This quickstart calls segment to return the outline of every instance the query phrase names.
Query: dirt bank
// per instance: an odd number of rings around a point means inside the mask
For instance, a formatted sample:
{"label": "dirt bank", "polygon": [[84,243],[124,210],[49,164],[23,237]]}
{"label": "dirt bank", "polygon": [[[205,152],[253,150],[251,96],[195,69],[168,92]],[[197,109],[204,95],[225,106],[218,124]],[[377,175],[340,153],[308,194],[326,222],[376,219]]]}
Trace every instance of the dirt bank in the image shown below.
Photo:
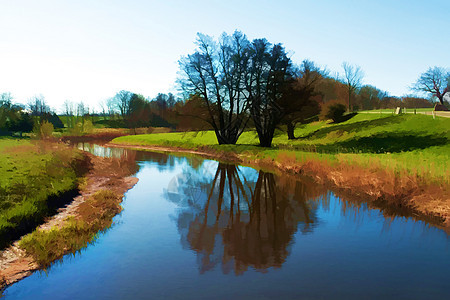
{"label": "dirt bank", "polygon": [[[120,203],[125,192],[131,188],[137,183],[138,178],[128,176],[136,172],[136,164],[132,162],[97,157],[86,153],[90,157],[92,165],[91,169],[85,178],[85,182],[80,186],[80,195],[75,198],[69,205],[59,210],[59,213],[48,219],[38,230],[47,231],[52,228],[59,227],[63,227],[70,216],[76,219],[82,218],[87,221],[95,212],[90,213],[83,209],[83,204],[99,190],[105,190],[112,191],[117,197],[113,197],[113,201]],[[32,274],[32,272],[41,268],[41,267],[32,256],[19,246],[18,240],[14,244],[0,253],[0,287],[5,287],[26,277]]]}
{"label": "dirt bank", "polygon": [[331,165],[327,161],[314,160],[299,162],[292,155],[275,160],[267,157],[255,158],[255,155],[239,154],[227,151],[219,151],[206,146],[196,150],[177,148],[153,146],[128,145],[108,143],[106,147],[118,147],[168,152],[174,152],[194,154],[209,158],[261,168],[265,168],[277,172],[288,173],[293,175],[300,174],[312,177],[317,183],[326,185],[338,196],[350,197],[366,202],[373,207],[390,207],[403,210],[409,215],[419,220],[425,220],[431,222],[436,226],[443,229],[450,234],[450,186],[426,183],[419,178],[405,174],[400,175],[387,172],[378,168],[364,168],[360,166],[341,163]]}

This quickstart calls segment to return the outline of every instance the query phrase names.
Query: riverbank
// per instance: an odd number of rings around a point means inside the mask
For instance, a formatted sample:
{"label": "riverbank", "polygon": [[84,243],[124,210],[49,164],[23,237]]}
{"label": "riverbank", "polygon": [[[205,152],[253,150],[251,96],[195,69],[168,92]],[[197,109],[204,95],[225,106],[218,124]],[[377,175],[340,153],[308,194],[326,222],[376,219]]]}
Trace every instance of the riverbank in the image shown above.
{"label": "riverbank", "polygon": [[345,160],[340,162],[339,157],[334,161],[308,153],[297,153],[293,151],[282,151],[262,149],[245,150],[246,147],[235,146],[237,151],[232,151],[232,147],[227,145],[221,151],[219,147],[202,146],[194,150],[185,148],[156,146],[130,145],[107,143],[105,147],[117,147],[141,150],[198,155],[203,157],[277,172],[288,173],[292,175],[305,175],[314,179],[317,183],[326,185],[334,191],[337,196],[347,196],[365,202],[370,206],[384,209],[385,213],[390,216],[388,207],[404,210],[405,214],[419,220],[426,220],[450,233],[450,190],[448,185],[425,182],[419,178],[406,173],[389,172],[376,166],[368,167],[361,167],[356,163],[350,164]]}
{"label": "riverbank", "polygon": [[388,206],[403,209],[417,219],[428,220],[450,233],[450,172],[448,167],[450,149],[449,136],[450,120],[416,115],[382,117],[384,116],[362,115],[338,124],[328,124],[324,122],[313,123],[296,130],[297,140],[288,140],[280,131],[274,139],[275,148],[259,148],[255,142],[257,138],[254,132],[250,131],[243,134],[236,145],[217,145],[213,132],[174,133],[127,136],[114,139],[108,146],[199,154],[207,157],[286,173],[307,175],[315,179],[318,183],[325,184],[341,195],[348,195],[378,207]]}
{"label": "riverbank", "polygon": [[53,216],[33,232],[23,237],[5,250],[1,252],[0,261],[0,285],[4,287],[30,275],[34,271],[47,267],[54,261],[62,258],[64,254],[74,253],[93,241],[99,231],[105,230],[111,226],[113,217],[121,211],[120,205],[124,193],[137,183],[137,178],[128,177],[137,171],[135,162],[96,157],[85,152],[84,155],[90,159],[91,167],[80,186],[80,195],[74,198],[70,204],[59,210],[59,213]]}

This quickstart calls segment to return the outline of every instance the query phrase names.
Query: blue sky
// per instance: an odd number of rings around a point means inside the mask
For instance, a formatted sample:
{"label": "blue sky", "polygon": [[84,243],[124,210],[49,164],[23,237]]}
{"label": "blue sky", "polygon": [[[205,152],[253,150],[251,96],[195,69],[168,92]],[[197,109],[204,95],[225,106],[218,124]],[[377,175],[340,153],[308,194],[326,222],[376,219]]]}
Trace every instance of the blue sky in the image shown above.
{"label": "blue sky", "polygon": [[364,83],[371,84],[396,96],[411,93],[408,88],[429,66],[450,67],[450,0],[407,1],[403,0],[379,1],[266,1],[238,1],[234,0],[220,1],[131,1],[100,0],[94,1],[20,1],[0,0],[0,92],[11,92],[17,102],[26,103],[32,95],[42,94],[53,108],[60,109],[64,100],[83,101],[92,107],[123,89],[153,97],[159,92],[176,92],[177,62],[181,56],[192,52],[197,31],[218,37],[223,32],[232,33],[236,28],[245,33],[250,39],[264,37],[273,43],[283,43],[296,64],[307,58],[327,68],[333,73],[342,71],[341,65],[344,60],[362,67],[365,74]]}

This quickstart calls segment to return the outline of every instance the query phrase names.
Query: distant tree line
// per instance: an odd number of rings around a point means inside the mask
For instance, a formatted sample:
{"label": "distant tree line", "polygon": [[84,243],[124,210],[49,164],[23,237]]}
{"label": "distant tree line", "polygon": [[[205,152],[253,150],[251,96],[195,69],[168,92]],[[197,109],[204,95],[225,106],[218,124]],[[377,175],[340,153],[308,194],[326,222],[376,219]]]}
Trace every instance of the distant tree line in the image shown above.
{"label": "distant tree line", "polygon": [[[423,108],[432,107],[436,104],[428,98],[418,97],[411,95],[399,97],[391,96],[385,91],[383,91],[371,85],[361,85],[351,96],[351,111],[382,109],[395,109],[396,107],[413,108]],[[345,83],[335,78],[329,77],[322,80],[318,87],[319,101],[324,104],[331,101],[336,101],[343,104],[348,108],[348,88]]]}
{"label": "distant tree line", "polygon": [[171,94],[160,93],[153,99],[130,91],[122,90],[100,103],[101,109],[96,112],[82,102],[76,103],[66,100],[63,105],[64,125],[59,116],[47,105],[43,96],[37,96],[30,99],[27,105],[13,104],[11,95],[7,93],[0,94],[0,132],[5,133],[30,131],[44,122],[51,123],[55,129],[66,127],[76,133],[83,133],[95,123],[110,127],[127,127],[135,132],[138,127],[166,127],[180,131],[195,130],[214,130],[219,144],[235,144],[245,129],[254,128],[258,135],[261,146],[270,147],[276,128],[285,128],[289,139],[294,139],[295,126],[323,118],[330,118],[336,122],[342,119],[343,112],[353,112],[361,110],[434,107],[436,98],[444,109],[450,98],[450,73],[447,69],[436,67],[430,68],[420,76],[410,89],[430,98],[412,96],[394,97],[372,85],[363,84],[364,73],[359,66],[344,62],[342,75],[330,76],[329,72],[312,61],[306,59],[299,64],[293,62],[282,44],[273,44],[265,39],[248,40],[243,33],[236,31],[231,35],[224,33],[217,39],[199,33],[196,41],[197,49],[179,60],[180,72],[178,83],[183,95],[180,99]]}
{"label": "distant tree line", "polygon": [[42,96],[37,96],[31,99],[30,100],[27,106],[15,103],[12,102],[13,98],[10,93],[2,93],[0,96],[0,134],[5,135],[9,135],[13,133],[19,133],[21,137],[24,132],[30,132],[34,129],[36,129],[45,122],[52,124],[52,128],[63,128],[64,124],[63,123],[55,112],[52,112]]}
{"label": "distant tree line", "polygon": [[101,103],[101,115],[110,117],[104,120],[105,125],[113,127],[126,127],[131,129],[135,129],[141,127],[165,127],[176,128],[176,119],[174,114],[176,103],[181,100],[175,98],[174,94],[170,94],[159,93],[154,99],[146,98],[143,95],[124,90],[121,90],[114,96]]}

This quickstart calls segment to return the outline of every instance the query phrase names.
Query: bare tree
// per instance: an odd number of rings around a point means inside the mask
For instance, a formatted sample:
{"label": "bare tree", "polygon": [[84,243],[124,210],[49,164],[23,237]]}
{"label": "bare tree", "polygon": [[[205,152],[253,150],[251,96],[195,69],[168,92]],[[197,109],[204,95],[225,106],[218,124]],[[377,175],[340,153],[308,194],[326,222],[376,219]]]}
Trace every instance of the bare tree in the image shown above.
{"label": "bare tree", "polygon": [[120,113],[123,118],[127,115],[129,114],[129,110],[130,108],[129,106],[131,98],[134,94],[130,92],[125,90],[121,90],[114,96],[113,101],[115,105],[118,109]]}
{"label": "bare tree", "polygon": [[273,137],[276,126],[280,123],[284,115],[287,113],[280,104],[286,84],[293,77],[294,73],[290,58],[287,55],[284,48],[279,44],[271,45],[266,39],[258,39],[253,41],[249,50],[250,63],[249,73],[247,83],[247,91],[251,105],[250,113],[254,122],[260,143],[260,146],[267,147],[271,147]]}
{"label": "bare tree", "polygon": [[85,105],[83,101],[80,101],[77,105],[77,116],[82,117],[85,115],[89,113],[88,106]]}
{"label": "bare tree", "polygon": [[294,130],[297,123],[306,123],[312,121],[320,112],[320,107],[318,101],[315,99],[321,94],[318,90],[318,85],[328,73],[328,70],[323,70],[312,61],[308,60],[304,60],[301,65],[298,73],[295,79],[288,81],[283,90],[283,94],[278,103],[283,108],[283,116],[281,123],[287,126],[288,139],[295,139]]}
{"label": "bare tree", "polygon": [[244,74],[247,70],[248,59],[245,50],[249,42],[241,32],[236,31],[233,35],[230,36],[224,33],[217,44],[211,37],[199,33],[197,40],[198,48],[194,53],[183,58],[179,62],[180,68],[182,72],[179,82],[183,90],[189,95],[197,95],[202,98],[209,113],[209,120],[206,121],[214,128],[219,144],[235,144],[243,131],[248,121],[248,103],[244,88]]}
{"label": "bare tree", "polygon": [[365,85],[360,88],[358,95],[358,102],[361,106],[361,110],[366,110],[378,108],[380,103],[380,96],[383,92],[374,86],[370,85]]}
{"label": "bare tree", "polygon": [[117,112],[116,106],[115,99],[113,96],[112,98],[108,98],[106,101],[106,106],[108,110],[108,114],[110,117],[114,116]]}
{"label": "bare tree", "polygon": [[439,100],[442,105],[444,105],[444,98],[446,94],[450,94],[450,71],[447,71],[443,68],[434,66],[436,67],[430,68],[425,72],[421,74],[421,75],[412,88],[413,90],[427,93],[435,97]]}
{"label": "bare tree", "polygon": [[173,108],[177,101],[175,97],[172,93],[169,93],[167,98],[167,104],[168,108]]}
{"label": "bare tree", "polygon": [[66,116],[73,116],[74,112],[74,103],[69,100],[65,100],[63,104],[63,111]]}
{"label": "bare tree", "polygon": [[9,93],[1,93],[0,96],[0,106],[11,106],[13,98],[11,94],[11,93],[7,92]]}
{"label": "bare tree", "polygon": [[131,130],[131,127],[136,135],[136,128],[140,127],[144,127],[150,125],[150,114],[149,103],[144,96],[137,94],[132,94],[130,101],[128,105],[129,106],[128,113],[125,117],[125,122]]}
{"label": "bare tree", "polygon": [[352,96],[354,95],[357,90],[361,87],[362,81],[364,74],[362,70],[359,66],[355,65],[352,65],[346,62],[343,62],[342,66],[344,70],[344,81],[347,86],[348,94],[348,110],[351,111],[353,110],[353,104],[351,101]]}
{"label": "bare tree", "polygon": [[36,96],[35,96],[29,100],[28,105],[29,109],[31,110],[31,114],[35,116],[41,116],[45,113],[49,113],[50,111],[50,107],[46,104],[44,96],[40,95]]}
{"label": "bare tree", "polygon": [[69,128],[73,128],[75,124],[74,123],[74,103],[69,100],[65,100],[63,104],[63,111],[66,116],[67,124],[67,125]]}
{"label": "bare tree", "polygon": [[99,102],[100,109],[100,113],[103,117],[103,119],[105,119],[107,114],[107,101],[108,100],[104,99]]}

